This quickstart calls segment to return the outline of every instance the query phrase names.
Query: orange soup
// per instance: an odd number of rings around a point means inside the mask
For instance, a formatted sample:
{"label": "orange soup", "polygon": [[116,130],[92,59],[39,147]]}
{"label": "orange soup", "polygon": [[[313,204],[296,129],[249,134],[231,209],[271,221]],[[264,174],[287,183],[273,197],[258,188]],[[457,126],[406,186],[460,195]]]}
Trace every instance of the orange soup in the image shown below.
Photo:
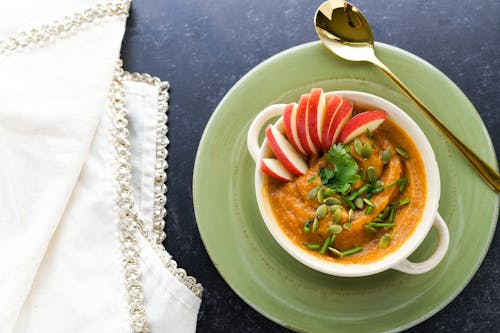
{"label": "orange soup", "polygon": [[423,163],[415,144],[403,130],[389,118],[372,133],[364,133],[346,145],[336,145],[327,153],[320,157],[310,157],[307,173],[288,182],[283,182],[265,176],[264,193],[269,199],[275,217],[286,236],[299,247],[322,258],[336,262],[351,263],[366,263],[378,260],[390,252],[396,250],[410,236],[421,219],[426,197],[426,177]]}

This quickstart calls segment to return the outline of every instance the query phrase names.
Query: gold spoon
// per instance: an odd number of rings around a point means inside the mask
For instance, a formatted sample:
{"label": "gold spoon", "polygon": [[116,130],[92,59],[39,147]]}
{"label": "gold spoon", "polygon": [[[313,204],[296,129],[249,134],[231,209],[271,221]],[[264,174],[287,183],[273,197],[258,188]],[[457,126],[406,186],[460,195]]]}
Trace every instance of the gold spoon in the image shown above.
{"label": "gold spoon", "polygon": [[314,22],[316,31],[320,39],[327,48],[335,54],[345,59],[353,61],[365,61],[373,63],[377,66],[403,91],[405,95],[421,109],[424,113],[448,138],[458,148],[480,175],[495,192],[500,192],[500,174],[480,158],[431,113],[431,112],[376,56],[374,50],[374,40],[372,32],[366,19],[362,13],[358,9],[348,2],[341,0],[330,0],[323,3],[318,9],[316,13]]}

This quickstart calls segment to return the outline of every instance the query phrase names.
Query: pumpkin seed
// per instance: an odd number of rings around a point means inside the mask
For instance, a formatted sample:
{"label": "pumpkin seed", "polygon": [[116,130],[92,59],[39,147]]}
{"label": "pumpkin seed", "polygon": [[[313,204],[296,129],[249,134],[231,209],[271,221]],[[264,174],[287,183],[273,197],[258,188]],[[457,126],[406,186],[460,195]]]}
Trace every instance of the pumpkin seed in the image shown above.
{"label": "pumpkin seed", "polygon": [[362,198],[359,197],[354,200],[354,202],[355,206],[359,209],[362,209],[364,207],[364,203]]}
{"label": "pumpkin seed", "polygon": [[320,246],[319,244],[314,244],[304,243],[305,246],[311,250],[317,250],[321,247]]}
{"label": "pumpkin seed", "polygon": [[351,185],[349,184],[347,184],[342,188],[340,193],[343,195],[347,195],[351,190]]}
{"label": "pumpkin seed", "polygon": [[356,138],[353,143],[354,149],[359,156],[362,156],[362,150],[363,146],[361,142],[358,138]]}
{"label": "pumpkin seed", "polygon": [[387,233],[380,238],[379,243],[379,247],[383,249],[387,248],[389,245],[391,241],[391,236]]}
{"label": "pumpkin seed", "polygon": [[336,205],[330,206],[329,210],[330,208],[330,212],[334,213],[337,209],[342,209],[343,207],[343,206],[339,204],[334,204]]}
{"label": "pumpkin seed", "polygon": [[371,157],[372,153],[372,147],[370,143],[369,142],[365,142],[367,143],[363,144],[361,151],[361,156],[365,159],[367,159]]}
{"label": "pumpkin seed", "polygon": [[343,227],[347,230],[351,230],[352,228],[352,223],[350,222],[346,222],[348,223],[343,224]]}
{"label": "pumpkin seed", "polygon": [[320,254],[324,254],[325,253],[327,248],[329,245],[331,240],[331,236],[330,236],[326,238],[321,248],[320,253]]}
{"label": "pumpkin seed", "polygon": [[317,186],[313,188],[309,191],[308,195],[308,199],[311,200],[315,198],[320,190],[321,190],[322,186]]}
{"label": "pumpkin seed", "polygon": [[348,217],[348,218],[349,223],[352,219],[354,212],[355,211],[351,208],[350,210],[349,208]]}
{"label": "pumpkin seed", "polygon": [[320,203],[322,203],[324,199],[325,195],[324,197],[324,189],[321,188],[318,192],[317,195],[317,201]]}
{"label": "pumpkin seed", "polygon": [[328,250],[333,254],[339,257],[342,257],[342,253],[338,250],[332,247],[328,247]]}
{"label": "pumpkin seed", "polygon": [[365,182],[366,182],[366,176],[367,178],[366,171],[362,168],[359,169],[359,174],[362,181]]}
{"label": "pumpkin seed", "polygon": [[333,223],[338,223],[340,221],[341,217],[342,210],[339,208],[340,209],[336,209],[333,213],[332,218]]}
{"label": "pumpkin seed", "polygon": [[319,220],[315,217],[313,221],[312,230],[314,232],[316,232],[318,230],[319,224]]}
{"label": "pumpkin seed", "polygon": [[369,183],[372,183],[376,181],[376,171],[374,167],[373,166],[369,166],[367,169],[367,179]]}
{"label": "pumpkin seed", "polygon": [[387,148],[382,154],[382,160],[383,164],[387,164],[390,160],[392,155],[392,153],[390,149],[391,148]]}
{"label": "pumpkin seed", "polygon": [[372,207],[376,207],[376,205],[370,200],[366,198],[363,199],[363,200],[367,205]]}
{"label": "pumpkin seed", "polygon": [[328,228],[328,232],[335,235],[341,233],[343,229],[342,226],[341,226],[337,224],[333,224]]}
{"label": "pumpkin seed", "polygon": [[395,149],[397,153],[401,156],[406,159],[410,158],[409,157],[408,153],[403,149],[399,147],[396,147]]}
{"label": "pumpkin seed", "polygon": [[324,199],[323,203],[329,206],[338,205],[341,203],[339,199],[337,198],[331,197],[329,197]]}
{"label": "pumpkin seed", "polygon": [[316,217],[317,219],[321,219],[325,217],[328,211],[328,206],[324,204],[323,204],[319,206],[316,211]]}
{"label": "pumpkin seed", "polygon": [[364,231],[368,234],[374,235],[374,233],[375,235],[377,231],[374,227],[367,225],[364,226]]}

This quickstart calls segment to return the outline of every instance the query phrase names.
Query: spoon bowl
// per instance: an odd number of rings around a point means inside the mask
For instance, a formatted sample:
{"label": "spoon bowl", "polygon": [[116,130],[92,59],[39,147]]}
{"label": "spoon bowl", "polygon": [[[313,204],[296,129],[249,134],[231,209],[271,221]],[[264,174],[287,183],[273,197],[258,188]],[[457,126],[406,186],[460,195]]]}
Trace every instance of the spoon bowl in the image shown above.
{"label": "spoon bowl", "polygon": [[339,57],[352,61],[367,61],[379,67],[398,87],[434,124],[457,148],[464,156],[488,185],[496,192],[500,193],[500,174],[485,162],[447,128],[403,82],[382,62],[375,56],[374,41],[372,31],[367,20],[360,10],[348,2],[341,0],[329,0],[320,5],[316,13],[314,21],[315,29],[319,38],[328,49]]}

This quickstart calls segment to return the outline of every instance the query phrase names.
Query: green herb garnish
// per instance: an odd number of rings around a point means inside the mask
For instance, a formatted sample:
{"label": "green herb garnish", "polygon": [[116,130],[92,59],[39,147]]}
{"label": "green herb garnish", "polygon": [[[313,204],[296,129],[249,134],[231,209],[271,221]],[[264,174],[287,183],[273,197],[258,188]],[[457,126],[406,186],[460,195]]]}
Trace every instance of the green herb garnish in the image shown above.
{"label": "green herb garnish", "polygon": [[328,162],[333,165],[334,169],[328,168],[322,168],[319,173],[322,184],[345,195],[350,191],[351,185],[357,181],[360,177],[358,173],[358,165],[354,158],[350,154],[350,148],[341,144],[337,144],[332,146],[332,147],[325,156]]}

